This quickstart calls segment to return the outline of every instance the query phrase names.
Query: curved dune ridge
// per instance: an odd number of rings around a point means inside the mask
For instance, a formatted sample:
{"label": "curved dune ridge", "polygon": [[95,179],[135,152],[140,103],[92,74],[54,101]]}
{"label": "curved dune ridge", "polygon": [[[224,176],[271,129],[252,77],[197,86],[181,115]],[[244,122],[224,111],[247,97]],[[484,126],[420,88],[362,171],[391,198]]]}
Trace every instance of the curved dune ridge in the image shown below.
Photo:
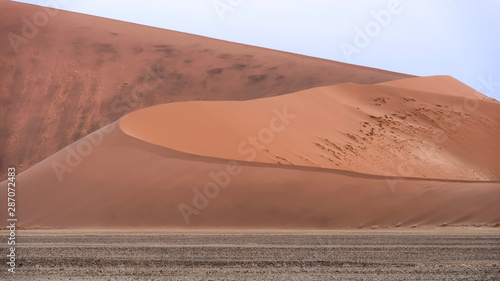
{"label": "curved dune ridge", "polygon": [[455,79],[445,76],[413,78],[373,85],[361,85],[349,83],[311,89],[283,96],[239,102],[191,102],[159,105],[134,112],[121,119],[120,126],[125,133],[148,142],[184,152],[204,156],[254,162],[339,169],[378,175],[467,180],[498,180],[500,176],[500,160],[497,154],[486,151],[500,151],[500,145],[493,136],[499,136],[500,104],[479,99],[481,95]]}
{"label": "curved dune ridge", "polygon": [[[466,87],[447,77],[416,78],[422,83],[451,83],[465,92],[452,95],[386,85],[363,86],[350,83],[313,89],[283,96],[237,102],[187,102],[156,106],[131,113],[122,119],[81,139],[19,175],[17,179],[18,224],[23,227],[76,228],[288,228],[299,228],[417,227],[443,225],[493,224],[500,222],[500,190],[498,156],[499,146],[494,140],[500,136],[500,104],[466,96]],[[249,154],[247,144],[254,143],[252,139],[266,142],[261,149]],[[442,129],[446,137],[434,138],[430,136]],[[469,106],[458,109],[465,101]],[[462,124],[452,128],[450,124]]]}

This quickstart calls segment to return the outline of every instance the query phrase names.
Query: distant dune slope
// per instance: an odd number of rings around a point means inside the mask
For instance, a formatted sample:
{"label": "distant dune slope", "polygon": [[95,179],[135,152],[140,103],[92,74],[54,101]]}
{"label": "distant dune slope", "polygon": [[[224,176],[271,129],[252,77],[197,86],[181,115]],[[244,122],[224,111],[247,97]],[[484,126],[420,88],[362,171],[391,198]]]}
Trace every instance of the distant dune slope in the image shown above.
{"label": "distant dune slope", "polygon": [[430,77],[422,79],[403,79],[395,80],[387,82],[379,83],[377,84],[388,86],[400,88],[409,88],[415,90],[433,93],[456,96],[457,97],[472,98],[476,98],[484,101],[499,102],[494,99],[484,95],[472,88],[471,88],[450,76],[438,76],[440,80],[435,80],[434,78]]}
{"label": "distant dune slope", "polygon": [[176,101],[201,100],[241,100],[285,94],[313,87],[348,82],[366,84],[375,83],[410,77],[406,75],[233,43],[182,33],[63,11],[51,11],[41,7],[0,0],[0,95],[0,171],[13,164],[24,170],[82,137],[136,109]]}
{"label": "distant dune slope", "polygon": [[[99,228],[104,227],[141,228],[145,227],[260,228],[337,228],[417,226],[494,224],[500,221],[500,185],[498,163],[499,111],[499,103],[456,95],[448,95],[386,85],[365,86],[349,83],[308,90],[278,97],[236,102],[188,102],[160,105],[134,112],[116,122],[81,139],[19,175],[17,196],[19,224],[24,227]],[[237,152],[240,143],[263,139],[267,143],[253,154]],[[447,77],[411,78],[429,84],[451,83],[449,87],[458,87],[459,83]],[[6,213],[0,213],[0,219],[6,219]],[[482,179],[477,181],[455,179]]]}

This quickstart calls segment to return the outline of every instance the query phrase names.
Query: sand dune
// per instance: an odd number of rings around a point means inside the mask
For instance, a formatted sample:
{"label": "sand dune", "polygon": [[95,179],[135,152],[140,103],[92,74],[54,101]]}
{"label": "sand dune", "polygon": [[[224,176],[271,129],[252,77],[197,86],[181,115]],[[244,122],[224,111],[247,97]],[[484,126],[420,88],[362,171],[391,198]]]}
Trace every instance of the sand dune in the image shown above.
{"label": "sand dune", "polygon": [[[392,88],[392,82],[376,85],[359,85],[350,83],[312,89],[278,97],[239,102],[191,102],[160,105],[131,113],[120,121],[120,126],[125,133],[148,142],[185,152],[199,155],[246,161],[340,169],[372,174],[449,179],[480,180],[498,180],[500,176],[500,160],[497,154],[486,151],[500,151],[500,143],[494,140],[500,136],[500,104],[457,95],[470,91],[469,87],[450,77],[436,77],[412,78],[397,81],[398,85],[412,85],[411,88]],[[423,87],[413,87],[413,85],[424,85],[435,92],[422,91]],[[444,89],[457,89],[454,96]]]}
{"label": "sand dune", "polygon": [[[406,75],[233,43],[107,19],[63,11],[51,11],[41,7],[0,0],[0,36],[2,40],[0,47],[0,170],[5,170],[8,165],[15,165],[22,171],[75,141],[134,110],[158,104],[176,101],[201,100],[242,100],[290,93],[309,88],[347,82],[369,84],[410,77]],[[38,25],[33,24],[33,19],[37,14]],[[45,14],[47,21],[39,23]]]}
{"label": "sand dune", "polygon": [[[349,83],[307,90],[283,96],[237,102],[187,102],[161,105],[137,111],[69,146],[19,175],[18,180],[19,224],[25,227],[100,228],[104,227],[299,228],[350,228],[379,226],[404,227],[418,226],[492,224],[500,222],[500,184],[498,180],[498,144],[493,141],[499,137],[499,104],[478,99],[465,99],[459,96],[385,85],[364,86]],[[251,136],[268,141],[265,148],[256,151],[252,160],[250,154],[238,153],[238,146]],[[452,88],[460,83],[446,77],[429,77],[408,81],[434,84],[449,83]],[[401,176],[399,163],[413,164],[414,172],[404,177],[388,177],[392,173]],[[464,100],[479,104],[475,111],[459,110],[453,104],[463,104]],[[447,139],[439,143],[431,138],[433,131],[444,130]],[[451,118],[452,123],[462,125],[452,129],[442,121],[444,117]],[[266,139],[263,132],[273,132],[273,138]]]}
{"label": "sand dune", "polygon": [[[39,7],[0,0],[0,36],[11,39],[13,34],[22,35],[36,13],[50,13],[47,23],[37,27],[16,47],[9,43],[0,45],[0,118],[2,122],[0,170],[11,164],[19,167],[17,186],[17,213],[21,227],[80,228],[138,228],[142,227],[185,228],[338,228],[416,226],[492,224],[500,222],[500,143],[500,103],[478,93],[451,77],[443,76],[415,78],[411,76],[228,42],[63,11],[49,11]],[[0,212],[0,219],[6,219],[6,212]]]}

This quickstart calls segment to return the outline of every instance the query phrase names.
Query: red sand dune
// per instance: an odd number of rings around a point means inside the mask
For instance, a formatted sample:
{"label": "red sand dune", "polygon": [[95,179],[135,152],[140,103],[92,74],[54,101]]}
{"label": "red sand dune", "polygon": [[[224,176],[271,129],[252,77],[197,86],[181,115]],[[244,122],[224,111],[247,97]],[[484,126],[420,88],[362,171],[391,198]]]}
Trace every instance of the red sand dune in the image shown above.
{"label": "red sand dune", "polygon": [[[500,103],[479,100],[471,96],[472,89],[449,76],[438,77],[412,78],[375,85],[360,85],[349,83],[311,89],[283,96],[240,102],[191,102],[160,105],[131,113],[121,120],[120,125],[125,133],[148,142],[188,153],[206,156],[247,161],[340,169],[379,175],[394,175],[448,179],[481,180],[500,180],[500,159],[497,154],[484,151],[500,151],[500,144],[494,136],[500,136]],[[399,88],[402,84],[434,86],[437,92],[427,92],[415,87]],[[453,95],[441,94],[440,87],[454,89]],[[399,170],[410,170],[414,171],[401,175]]]}
{"label": "red sand dune", "polygon": [[[15,165],[21,172],[75,141],[134,110],[168,102],[195,100],[241,100],[285,94],[309,88],[347,82],[369,84],[411,77],[407,75],[233,43],[182,33],[64,11],[49,11],[47,23],[39,22],[47,12],[46,8],[2,0],[0,0],[0,93],[0,170],[5,171],[7,166]],[[20,42],[17,54],[8,40],[9,36],[16,42]],[[33,24],[34,17],[38,19],[39,27]],[[2,173],[0,179],[6,179]]]}
{"label": "red sand dune", "polygon": [[[25,227],[173,227],[242,228],[334,228],[384,226],[422,226],[448,224],[493,224],[500,221],[499,144],[493,140],[500,138],[500,104],[468,95],[471,89],[449,77],[413,78],[404,82],[369,85],[344,84],[312,89],[283,96],[236,102],[188,102],[160,105],[136,111],[107,127],[99,130],[56,153],[18,176],[19,224]],[[273,138],[264,138],[266,147],[256,151],[255,157],[238,153],[238,145],[254,136],[258,139],[270,131],[274,132]],[[432,85],[431,89],[413,88],[414,83]],[[445,88],[459,89],[453,94],[441,91]],[[290,118],[278,115],[285,108]],[[398,178],[383,175],[407,176]]]}

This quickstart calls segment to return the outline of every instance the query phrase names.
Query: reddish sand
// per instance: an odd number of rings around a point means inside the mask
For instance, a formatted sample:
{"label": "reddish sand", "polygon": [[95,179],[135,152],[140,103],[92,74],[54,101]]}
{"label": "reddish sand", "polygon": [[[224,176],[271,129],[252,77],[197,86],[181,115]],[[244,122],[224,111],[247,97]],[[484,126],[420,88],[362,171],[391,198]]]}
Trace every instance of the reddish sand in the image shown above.
{"label": "reddish sand", "polygon": [[[500,143],[500,104],[447,76],[412,78],[407,75],[351,65],[68,12],[59,11],[15,52],[8,41],[0,46],[0,151],[0,170],[14,164],[21,173],[17,177],[16,209],[20,226],[67,228],[117,227],[284,228],[339,228],[385,226],[417,226],[491,224],[500,223]],[[0,0],[0,36],[21,35],[25,21],[44,10],[40,7]],[[1,198],[6,198],[6,188],[1,188]],[[0,219],[6,221],[6,212],[0,212]]]}
{"label": "reddish sand", "polygon": [[[497,154],[487,151],[500,151],[500,142],[496,141],[500,134],[500,103],[479,100],[466,94],[472,89],[449,76],[413,78],[396,81],[398,88],[394,90],[392,82],[375,85],[359,85],[350,83],[312,89],[278,97],[239,102],[192,102],[165,104],[133,112],[122,119],[120,125],[125,133],[148,142],[188,153],[206,156],[247,161],[340,169],[372,174],[449,179],[480,180],[498,180],[500,176],[500,159]],[[424,85],[435,92],[423,91],[413,85]],[[455,89],[452,95],[445,89]],[[411,86],[407,88],[399,87],[406,84]]]}
{"label": "reddish sand", "polygon": [[[441,92],[442,85],[467,91],[462,84],[448,77],[426,77],[407,81],[406,88],[389,84],[363,86],[350,83],[313,89],[277,97],[238,102],[189,102],[161,105],[137,111],[58,152],[18,176],[19,224],[24,227],[61,227],[65,228],[140,227],[269,228],[350,228],[379,226],[404,227],[418,226],[492,224],[500,222],[500,182],[496,181],[500,175],[498,158],[499,144],[493,140],[500,138],[500,103]],[[239,144],[267,128],[276,131],[273,138],[251,160],[237,151]],[[295,118],[285,119],[283,128],[273,113],[274,108],[280,111],[284,108]],[[431,91],[412,89],[412,84],[436,85]],[[432,138],[433,132],[443,130],[446,138]],[[451,179],[479,179],[491,181],[468,181]],[[409,176],[397,178],[385,176],[391,174]],[[413,167],[414,173],[408,173],[409,167]],[[0,219],[5,219],[5,213],[1,213]]]}
{"label": "reddish sand", "polygon": [[[47,25],[36,27],[37,32],[31,32],[23,18],[32,22],[35,15],[42,20],[46,8],[2,0],[0,0],[0,91],[0,130],[0,170],[5,171],[7,166],[15,165],[21,171],[37,163],[69,144],[136,109],[176,101],[201,100],[241,100],[285,94],[318,86],[323,86],[346,82],[369,84],[411,77],[407,75],[233,43],[187,34],[58,10],[54,16],[49,16]],[[23,36],[23,27],[29,32],[25,43],[19,45],[17,54],[7,39],[9,35]],[[135,88],[143,86],[148,89],[136,95]],[[0,179],[5,179],[5,175],[1,174]]]}

